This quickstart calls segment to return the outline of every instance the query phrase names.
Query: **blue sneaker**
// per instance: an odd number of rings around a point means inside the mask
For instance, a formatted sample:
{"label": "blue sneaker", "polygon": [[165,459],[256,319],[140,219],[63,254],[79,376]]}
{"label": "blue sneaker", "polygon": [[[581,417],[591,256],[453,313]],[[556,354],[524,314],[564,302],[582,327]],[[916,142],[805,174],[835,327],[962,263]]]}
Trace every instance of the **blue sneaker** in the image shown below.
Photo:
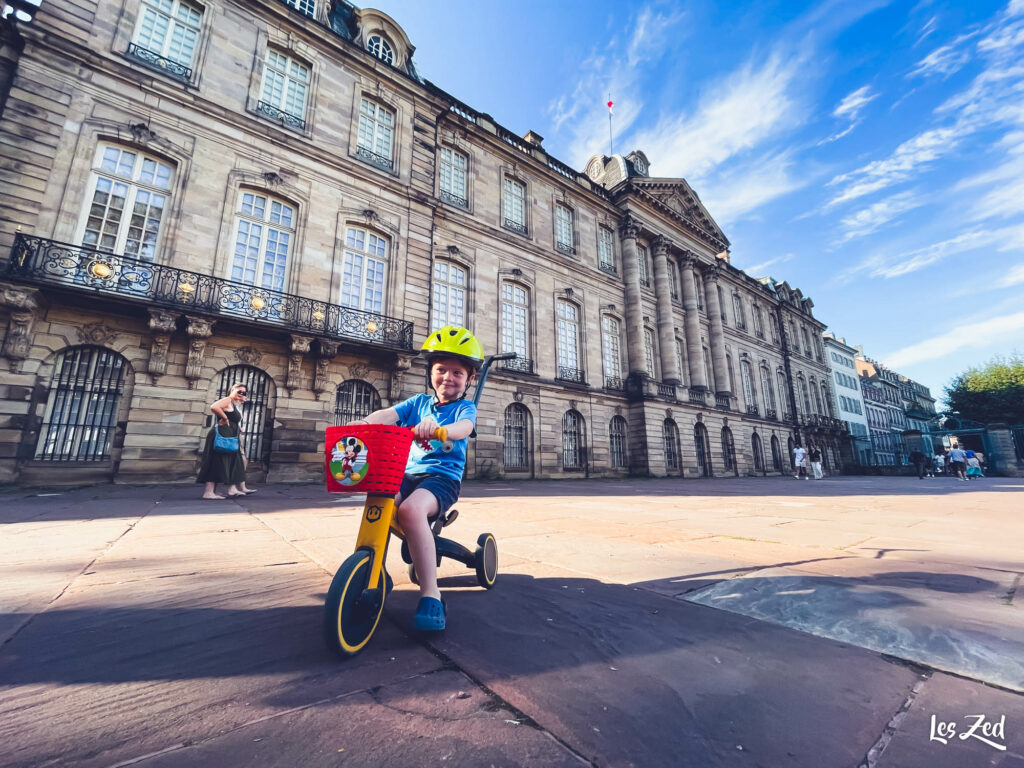
{"label": "blue sneaker", "polygon": [[415,628],[420,631],[440,631],[445,629],[447,608],[446,603],[442,600],[430,597],[424,597],[419,600],[414,620]]}

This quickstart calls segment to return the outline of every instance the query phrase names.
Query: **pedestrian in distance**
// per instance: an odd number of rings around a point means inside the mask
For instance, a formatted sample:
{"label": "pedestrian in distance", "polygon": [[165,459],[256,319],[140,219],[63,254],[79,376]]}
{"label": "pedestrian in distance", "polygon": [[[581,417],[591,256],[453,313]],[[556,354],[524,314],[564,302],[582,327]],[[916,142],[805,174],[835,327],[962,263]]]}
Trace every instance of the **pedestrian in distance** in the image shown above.
{"label": "pedestrian in distance", "polygon": [[960,481],[966,481],[966,463],[967,459],[966,452],[957,445],[950,450],[948,455],[951,471]]}
{"label": "pedestrian in distance", "polygon": [[[465,396],[484,360],[483,346],[467,328],[446,326],[430,334],[420,350],[427,363],[427,384],[434,394],[418,394],[389,408],[381,409],[352,424],[380,424],[413,427],[417,440],[410,453],[399,493],[395,500],[398,520],[403,530],[419,583],[420,594],[413,625],[420,631],[438,631],[446,628],[447,604],[442,600],[437,581],[437,553],[429,521],[439,514],[448,510],[458,498],[465,469],[468,439],[474,432],[477,412],[476,404]],[[444,443],[431,438],[439,426],[447,427],[448,440]]]}
{"label": "pedestrian in distance", "polygon": [[[206,483],[202,498],[209,500],[240,497],[257,492],[246,487],[246,462],[239,439],[242,406],[248,397],[248,387],[243,383],[236,383],[231,386],[228,396],[213,403],[210,408],[218,420],[207,435],[196,482]],[[216,494],[217,483],[229,485],[225,495]]]}
{"label": "pedestrian in distance", "polygon": [[967,462],[966,475],[968,479],[981,478],[984,476],[982,470],[981,464],[976,452],[970,450],[966,451],[967,457]]}
{"label": "pedestrian in distance", "polygon": [[817,445],[811,444],[809,447],[809,457],[814,479],[819,480],[823,478],[822,461],[822,454],[820,449]]}
{"label": "pedestrian in distance", "polygon": [[793,450],[794,466],[796,474],[794,476],[795,480],[801,478],[808,479],[807,470],[807,465],[806,450],[798,444]]}
{"label": "pedestrian in distance", "polygon": [[916,449],[910,453],[910,459],[912,463],[916,468],[919,479],[924,479],[926,471],[927,458],[923,452],[917,449]]}

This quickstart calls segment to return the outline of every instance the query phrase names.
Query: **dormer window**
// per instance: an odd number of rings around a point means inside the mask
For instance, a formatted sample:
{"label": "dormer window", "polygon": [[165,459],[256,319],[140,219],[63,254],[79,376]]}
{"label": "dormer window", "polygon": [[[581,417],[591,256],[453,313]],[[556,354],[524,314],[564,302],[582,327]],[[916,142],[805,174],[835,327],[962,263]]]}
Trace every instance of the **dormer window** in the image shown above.
{"label": "dormer window", "polygon": [[394,65],[395,58],[393,49],[389,42],[379,34],[373,34],[367,38],[366,48],[371,54],[390,65]]}

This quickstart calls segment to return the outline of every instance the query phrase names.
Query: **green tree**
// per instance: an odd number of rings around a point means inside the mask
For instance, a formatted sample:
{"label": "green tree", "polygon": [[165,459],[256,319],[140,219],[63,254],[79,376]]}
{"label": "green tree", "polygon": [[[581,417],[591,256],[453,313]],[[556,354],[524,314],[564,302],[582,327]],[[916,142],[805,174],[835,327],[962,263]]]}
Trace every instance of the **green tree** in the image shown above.
{"label": "green tree", "polygon": [[1024,356],[1016,354],[1007,357],[997,356],[981,367],[972,367],[954,377],[946,389],[945,399],[950,410],[955,411],[967,418],[986,423],[995,422],[1024,423]]}

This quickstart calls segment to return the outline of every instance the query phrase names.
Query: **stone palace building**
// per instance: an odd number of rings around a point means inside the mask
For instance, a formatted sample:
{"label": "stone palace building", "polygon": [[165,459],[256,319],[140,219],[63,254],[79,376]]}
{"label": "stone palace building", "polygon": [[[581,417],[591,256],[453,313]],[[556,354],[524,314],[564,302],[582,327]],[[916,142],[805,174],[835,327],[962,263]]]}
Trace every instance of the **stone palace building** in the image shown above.
{"label": "stone palace building", "polygon": [[341,0],[46,0],[30,21],[4,20],[0,51],[0,482],[183,481],[193,476],[212,401],[243,380],[253,394],[242,423],[252,477],[274,481],[315,480],[322,474],[324,429],[424,390],[424,370],[415,353],[429,328],[451,323],[474,328],[488,352],[515,351],[519,358],[495,368],[484,395],[466,474],[471,477],[734,476],[788,471],[793,442],[819,442],[832,469],[849,459],[845,423],[834,418],[829,373],[811,300],[786,282],[749,276],[730,264],[728,240],[685,179],[654,177],[644,152],[594,157],[581,173],[548,154],[539,135],[514,133],[417,75],[413,45],[395,19]]}

